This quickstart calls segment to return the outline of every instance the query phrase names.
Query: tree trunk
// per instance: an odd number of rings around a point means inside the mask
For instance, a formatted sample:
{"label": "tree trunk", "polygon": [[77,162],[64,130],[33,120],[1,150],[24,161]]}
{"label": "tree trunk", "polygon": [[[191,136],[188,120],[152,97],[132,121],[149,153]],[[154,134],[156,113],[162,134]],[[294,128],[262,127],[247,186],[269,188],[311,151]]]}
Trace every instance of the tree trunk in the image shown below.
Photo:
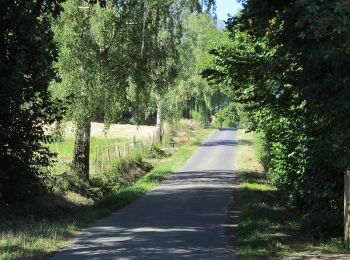
{"label": "tree trunk", "polygon": [[347,170],[344,175],[344,241],[348,244],[350,244],[350,170]]}
{"label": "tree trunk", "polygon": [[74,149],[74,153],[72,166],[74,171],[79,175],[82,180],[88,181],[89,179],[89,164],[90,146],[90,142],[91,122],[89,121],[82,121],[77,123],[76,128],[75,140]]}
{"label": "tree trunk", "polygon": [[141,54],[141,58],[143,58],[144,51],[145,45],[145,37],[146,25],[149,14],[150,9],[149,2],[146,0],[144,1],[143,14],[143,20],[142,37]]}
{"label": "tree trunk", "polygon": [[157,114],[156,128],[156,132],[158,140],[161,142],[162,142],[163,138],[163,126],[162,113],[161,100],[161,96],[158,90],[157,89],[156,96]]}

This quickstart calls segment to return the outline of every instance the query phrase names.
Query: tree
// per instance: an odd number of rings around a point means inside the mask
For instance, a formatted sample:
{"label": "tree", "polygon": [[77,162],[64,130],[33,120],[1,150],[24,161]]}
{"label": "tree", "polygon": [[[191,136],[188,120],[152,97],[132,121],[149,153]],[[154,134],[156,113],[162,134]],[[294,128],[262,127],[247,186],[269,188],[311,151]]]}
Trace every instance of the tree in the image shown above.
{"label": "tree", "polygon": [[[349,124],[348,115],[350,107],[346,101],[349,97],[349,46],[349,15],[350,5],[348,1],[278,1],[268,0],[264,1],[250,0],[243,2],[244,9],[239,17],[232,18],[228,24],[231,35],[231,43],[212,52],[215,56],[213,65],[205,73],[215,82],[221,82],[237,102],[241,102],[250,113],[254,128],[265,132],[266,142],[270,160],[268,164],[268,177],[285,193],[291,204],[298,207],[303,213],[305,217],[304,225],[319,234],[340,232],[341,228],[343,172],[349,165]],[[322,214],[322,221],[317,217]]]}
{"label": "tree", "polygon": [[64,11],[56,22],[54,28],[56,41],[59,47],[59,60],[57,65],[62,81],[58,84],[53,84],[52,89],[54,94],[63,97],[72,97],[73,101],[68,112],[68,118],[76,122],[76,133],[73,164],[73,170],[79,174],[84,180],[89,180],[89,153],[90,125],[97,112],[104,115],[105,121],[117,121],[121,114],[130,108],[126,106],[131,104],[134,118],[139,121],[144,113],[151,92],[155,92],[158,106],[158,132],[160,140],[162,136],[162,121],[160,101],[162,92],[170,86],[176,76],[176,61],[178,56],[176,46],[181,31],[179,17],[181,6],[177,1],[153,1],[149,0],[139,1],[100,1],[98,6],[95,1],[69,0],[63,4]]}
{"label": "tree", "polygon": [[99,112],[103,111],[106,121],[120,117],[125,108],[129,78],[134,68],[130,62],[134,48],[132,41],[133,30],[130,30],[130,18],[131,6],[127,5],[128,1],[120,2],[118,6],[108,0],[102,5],[89,4],[81,0],[69,0],[63,4],[64,11],[54,26],[55,38],[59,48],[59,60],[57,65],[62,81],[52,87],[56,95],[73,98],[73,102],[68,111],[68,118],[74,121],[76,125],[76,132],[73,162],[73,170],[79,174],[86,182],[89,178],[89,160],[91,119]]}
{"label": "tree", "polygon": [[238,125],[239,121],[239,117],[236,105],[236,104],[232,102],[220,110],[218,112],[216,115],[216,119],[219,124],[225,127],[234,127]]}
{"label": "tree", "polygon": [[149,88],[152,89],[156,97],[156,105],[157,111],[156,130],[157,136],[160,142],[162,141],[163,133],[162,97],[167,89],[171,86],[175,79],[177,74],[177,63],[178,55],[176,47],[181,36],[181,21],[179,20],[181,11],[181,6],[175,1],[155,1],[147,0],[145,3],[145,8],[147,15],[144,15],[143,28],[143,54],[150,77],[148,84]]}
{"label": "tree", "polygon": [[212,89],[204,78],[200,74],[203,68],[210,58],[208,51],[215,46],[217,42],[222,40],[228,36],[223,32],[218,31],[216,27],[216,22],[209,14],[205,13],[197,14],[184,11],[182,14],[183,28],[183,33],[181,41],[177,48],[179,53],[178,72],[177,78],[173,87],[168,90],[165,97],[165,101],[167,105],[165,113],[168,120],[177,119],[183,117],[194,118],[203,125],[207,127],[209,117],[213,108],[218,107],[225,102],[225,96],[221,93],[219,89]]}
{"label": "tree", "polygon": [[46,1],[12,1],[6,0],[0,2],[0,71],[1,75],[0,100],[0,200],[8,201],[28,196],[43,189],[42,176],[44,167],[50,164],[51,156],[48,150],[43,147],[42,143],[50,141],[50,136],[45,135],[44,125],[52,123],[60,117],[60,108],[51,98],[48,88],[49,82],[55,78],[55,72],[52,68],[52,63],[57,57],[56,48],[53,42],[53,36],[50,26],[50,17],[57,14],[60,8],[59,1],[50,0]]}
{"label": "tree", "polygon": [[[156,97],[157,117],[156,125],[158,139],[162,142],[163,128],[163,117],[169,117],[171,113],[175,114],[168,108],[176,106],[173,101],[177,99],[169,99],[170,95],[175,93],[176,84],[181,85],[177,80],[182,77],[184,82],[184,76],[179,75],[187,69],[191,71],[199,64],[190,64],[190,61],[194,55],[199,55],[192,52],[185,53],[185,49],[178,46],[184,46],[183,40],[186,39],[186,29],[187,17],[190,13],[199,12],[211,12],[215,5],[215,1],[195,1],[191,2],[185,1],[147,1],[148,10],[147,13],[147,19],[144,24],[144,32],[147,37],[143,50],[147,58],[151,79],[149,83],[154,92]],[[208,19],[205,21],[209,22],[209,27],[213,28],[214,23]],[[197,103],[204,101],[205,93]],[[187,53],[189,56],[187,62],[185,56]],[[200,75],[195,76],[200,80]],[[195,17],[199,19],[201,16]],[[192,94],[196,93],[193,90]],[[206,81],[202,80],[202,83]]]}

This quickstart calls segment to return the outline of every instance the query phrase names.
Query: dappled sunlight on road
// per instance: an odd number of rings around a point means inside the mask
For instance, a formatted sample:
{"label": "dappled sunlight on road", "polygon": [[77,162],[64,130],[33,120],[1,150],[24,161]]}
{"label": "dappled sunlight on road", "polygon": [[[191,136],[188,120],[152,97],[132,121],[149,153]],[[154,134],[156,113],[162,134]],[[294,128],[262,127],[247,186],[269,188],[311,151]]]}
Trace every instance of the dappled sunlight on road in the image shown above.
{"label": "dappled sunlight on road", "polygon": [[238,182],[235,169],[233,148],[235,144],[234,137],[234,130],[229,131],[216,131],[209,139],[198,151],[186,164],[182,169],[145,196],[135,201],[130,205],[106,218],[95,222],[90,227],[83,230],[73,242],[71,246],[61,251],[54,259],[113,259],[234,259],[234,252],[232,242],[233,235],[227,230],[236,228],[237,225],[230,220],[231,213],[236,212],[231,206],[233,200],[232,196],[234,184]]}

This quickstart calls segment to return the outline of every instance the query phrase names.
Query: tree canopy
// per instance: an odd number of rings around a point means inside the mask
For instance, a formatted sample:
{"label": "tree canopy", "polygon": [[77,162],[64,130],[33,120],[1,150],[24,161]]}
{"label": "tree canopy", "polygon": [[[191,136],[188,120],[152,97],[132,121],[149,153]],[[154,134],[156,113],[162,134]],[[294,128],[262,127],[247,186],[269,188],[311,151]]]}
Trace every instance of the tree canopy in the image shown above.
{"label": "tree canopy", "polygon": [[[244,8],[239,16],[231,18],[228,22],[231,41],[211,51],[214,57],[212,65],[203,72],[213,82],[219,84],[234,100],[243,104],[246,111],[250,114],[251,128],[264,132],[266,149],[270,158],[266,166],[269,178],[281,189],[292,204],[298,206],[305,215],[305,226],[318,232],[340,232],[342,216],[343,175],[349,164],[349,92],[348,88],[349,80],[349,21],[350,5],[348,1],[306,1],[302,0],[284,1],[266,1],[248,0],[242,2]],[[322,221],[317,217],[322,214]]]}
{"label": "tree canopy", "polygon": [[42,188],[41,181],[43,172],[42,167],[48,165],[51,161],[49,151],[42,146],[42,142],[48,142],[50,137],[45,135],[43,125],[52,123],[61,117],[59,106],[51,97],[48,87],[49,82],[55,78],[55,71],[51,64],[57,59],[57,49],[53,42],[53,35],[50,22],[51,17],[57,15],[60,10],[59,1],[52,0],[46,1],[6,1],[0,1],[0,73],[1,77],[0,96],[0,200],[15,200],[19,197],[27,196]]}
{"label": "tree canopy", "polygon": [[154,96],[157,91],[163,96],[175,83],[179,73],[180,48],[183,31],[183,24],[181,18],[183,12],[212,13],[215,9],[215,1],[156,1],[148,0],[102,1],[81,0],[53,1],[0,1],[1,26],[0,55],[1,81],[1,101],[0,124],[1,134],[0,154],[1,158],[0,193],[1,200],[16,199],[45,189],[43,174],[47,172],[53,155],[44,145],[53,141],[45,127],[64,118],[76,123],[75,153],[73,167],[84,179],[88,179],[88,174],[90,123],[95,118],[102,118],[106,123],[117,122],[126,113],[130,113],[137,123],[155,111]]}

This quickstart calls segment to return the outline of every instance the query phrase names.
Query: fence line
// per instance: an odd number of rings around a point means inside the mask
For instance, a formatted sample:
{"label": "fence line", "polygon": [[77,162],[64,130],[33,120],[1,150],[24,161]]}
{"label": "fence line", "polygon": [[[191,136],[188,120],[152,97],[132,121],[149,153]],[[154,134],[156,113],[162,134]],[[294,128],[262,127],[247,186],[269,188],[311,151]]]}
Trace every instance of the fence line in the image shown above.
{"label": "fence line", "polygon": [[[131,141],[123,141],[119,142],[100,146],[96,145],[89,150],[95,153],[93,157],[91,157],[95,164],[102,166],[107,162],[110,164],[113,159],[117,159],[122,158],[127,156],[134,151],[137,150],[149,149],[157,143],[157,140],[154,133],[145,138],[137,139],[135,135]],[[173,143],[173,137],[164,134],[162,144],[160,145],[164,148],[168,147],[169,143]],[[194,131],[190,128],[187,132],[187,140],[192,136]],[[55,142],[57,155],[59,153],[59,149],[58,144],[59,143]],[[60,142],[63,143],[75,143],[73,142]]]}
{"label": "fence line", "polygon": [[[90,158],[96,162],[106,160],[110,162],[112,158],[119,158],[124,157],[130,154],[134,150],[139,150],[144,148],[153,146],[156,143],[154,134],[142,139],[137,139],[135,135],[131,141],[123,141],[112,143],[108,143],[104,145],[95,145],[90,148],[91,153],[94,153],[93,157]],[[65,158],[60,156],[60,149],[65,149],[59,147],[59,144],[74,144],[74,142],[54,142],[55,148],[58,158]]]}

